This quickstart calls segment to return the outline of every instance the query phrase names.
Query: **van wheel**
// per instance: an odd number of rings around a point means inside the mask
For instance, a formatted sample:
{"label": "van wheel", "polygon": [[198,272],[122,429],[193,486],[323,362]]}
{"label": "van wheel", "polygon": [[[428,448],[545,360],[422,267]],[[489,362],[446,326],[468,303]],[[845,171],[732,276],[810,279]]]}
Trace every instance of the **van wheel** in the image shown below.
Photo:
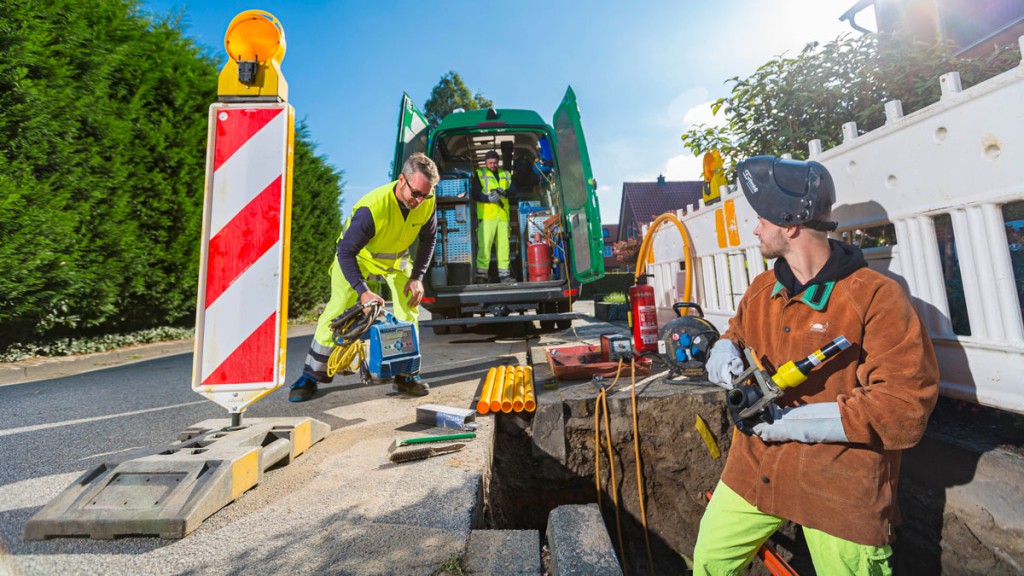
{"label": "van wheel", "polygon": [[[465,331],[465,325],[453,325],[448,327],[450,334],[463,334]],[[459,318],[462,316],[460,312],[457,312],[447,315],[448,318]]]}
{"label": "van wheel", "polygon": [[567,319],[565,320],[559,320],[555,321],[556,327],[560,330],[565,330],[571,328],[572,324],[572,319]]}
{"label": "van wheel", "polygon": [[540,326],[542,330],[553,330],[556,326],[556,321],[552,320],[540,320]]}
{"label": "van wheel", "polygon": [[433,326],[432,329],[434,334],[439,335],[445,335],[449,333],[450,326]]}

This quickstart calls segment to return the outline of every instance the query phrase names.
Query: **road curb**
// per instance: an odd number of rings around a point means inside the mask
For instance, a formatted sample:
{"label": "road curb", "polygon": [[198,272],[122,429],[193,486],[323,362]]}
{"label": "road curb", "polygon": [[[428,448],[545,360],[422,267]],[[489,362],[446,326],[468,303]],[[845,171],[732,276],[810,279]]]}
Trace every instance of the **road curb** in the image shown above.
{"label": "road curb", "polygon": [[[104,352],[58,357],[42,357],[10,363],[0,363],[0,386],[10,385],[55,378],[165,357],[194,352],[194,340],[190,339],[158,342],[127,347]],[[288,327],[288,337],[303,337],[313,335],[316,324],[297,324]]]}

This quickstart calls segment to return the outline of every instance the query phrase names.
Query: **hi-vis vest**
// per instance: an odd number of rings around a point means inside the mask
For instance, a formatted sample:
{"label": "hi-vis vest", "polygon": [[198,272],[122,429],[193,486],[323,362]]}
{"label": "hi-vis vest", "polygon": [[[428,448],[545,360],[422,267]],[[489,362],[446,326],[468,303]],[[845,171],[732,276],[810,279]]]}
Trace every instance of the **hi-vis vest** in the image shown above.
{"label": "hi-vis vest", "polygon": [[[361,207],[368,207],[374,222],[375,233],[368,243],[357,255],[357,260],[370,274],[383,275],[403,270],[408,274],[411,270],[411,264],[408,257],[408,249],[417,237],[423,225],[430,221],[435,209],[435,198],[430,198],[423,201],[404,218],[401,212],[401,208],[394,192],[397,180],[373,190],[360,199],[352,208],[352,215]],[[340,241],[351,222],[351,214],[339,238]]]}
{"label": "hi-vis vest", "polygon": [[[484,168],[476,171],[481,184],[481,191],[484,196],[489,195],[491,191],[498,187],[507,190],[510,184],[510,173],[502,170],[498,170],[498,179],[490,171]],[[486,203],[477,203],[477,212],[479,220],[496,220],[509,221],[509,200],[501,197],[500,204]]]}

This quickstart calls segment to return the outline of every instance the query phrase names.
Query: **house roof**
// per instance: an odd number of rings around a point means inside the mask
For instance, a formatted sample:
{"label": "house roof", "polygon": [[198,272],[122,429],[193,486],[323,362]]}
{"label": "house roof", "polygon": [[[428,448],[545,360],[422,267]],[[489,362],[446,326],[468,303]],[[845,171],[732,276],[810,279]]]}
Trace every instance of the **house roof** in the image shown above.
{"label": "house roof", "polygon": [[[623,182],[622,208],[620,212],[620,227],[628,228],[631,223],[636,222],[638,226],[651,222],[658,216],[667,212],[671,212],[691,205],[696,206],[702,197],[703,181],[666,181],[660,179],[656,182]],[[627,214],[632,217],[632,221],[624,221]]]}

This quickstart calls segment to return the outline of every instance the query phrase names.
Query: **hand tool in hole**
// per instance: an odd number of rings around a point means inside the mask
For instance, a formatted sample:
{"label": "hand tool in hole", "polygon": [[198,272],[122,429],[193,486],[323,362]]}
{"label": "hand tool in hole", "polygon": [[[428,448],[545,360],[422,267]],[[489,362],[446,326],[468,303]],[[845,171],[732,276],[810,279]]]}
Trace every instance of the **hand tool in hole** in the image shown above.
{"label": "hand tool in hole", "polygon": [[[687,376],[699,376],[705,373],[705,365],[712,348],[719,338],[719,333],[715,326],[705,319],[701,307],[695,303],[679,302],[673,304],[673,310],[677,313],[678,317],[669,321],[661,328],[658,343],[658,353],[674,372]],[[684,315],[683,308],[693,308],[698,312],[698,316]]]}
{"label": "hand tool in hole", "polygon": [[[748,435],[753,434],[753,427],[757,422],[773,423],[774,419],[768,407],[788,389],[803,383],[812,369],[850,347],[849,341],[843,336],[839,336],[801,361],[790,361],[781,366],[774,375],[769,375],[757,358],[752,348],[746,347],[743,352],[749,367],[734,379],[732,389],[727,393],[726,402],[732,419],[739,430]],[[751,378],[755,381],[752,385],[748,382]]]}

